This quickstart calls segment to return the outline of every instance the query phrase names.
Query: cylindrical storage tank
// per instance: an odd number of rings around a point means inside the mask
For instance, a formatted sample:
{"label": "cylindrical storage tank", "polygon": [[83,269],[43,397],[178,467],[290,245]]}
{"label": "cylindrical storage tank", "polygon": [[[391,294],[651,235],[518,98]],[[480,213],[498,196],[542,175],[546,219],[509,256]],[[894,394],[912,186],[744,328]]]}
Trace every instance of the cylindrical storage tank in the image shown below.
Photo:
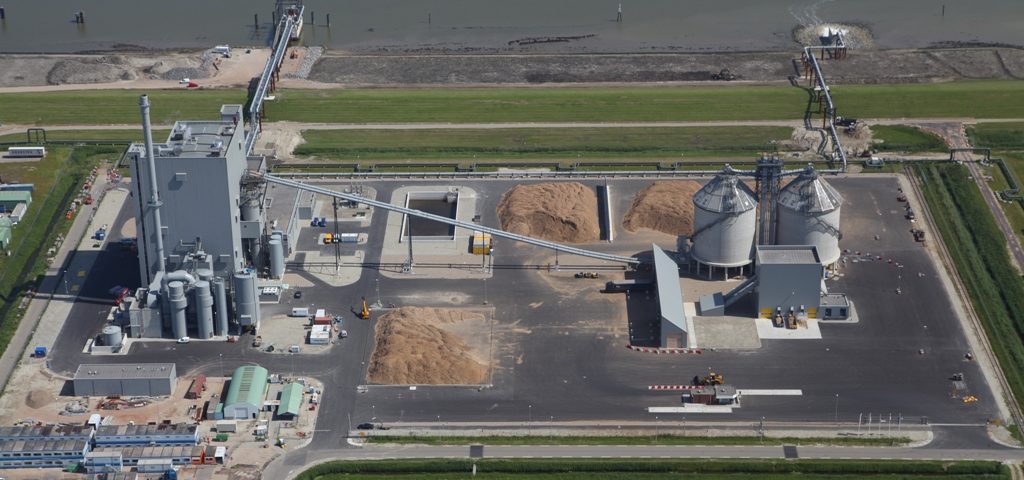
{"label": "cylindrical storage tank", "polygon": [[260,207],[260,199],[254,195],[243,199],[240,207],[241,219],[244,221],[253,221],[259,219]]}
{"label": "cylindrical storage tank", "polygon": [[235,312],[238,323],[243,326],[258,326],[259,322],[259,310],[255,275],[249,271],[241,271],[234,274],[234,282]]}
{"label": "cylindrical storage tank", "polygon": [[208,282],[212,280],[214,274],[212,270],[204,268],[200,268],[202,269],[197,269],[196,274],[199,280],[206,281]]}
{"label": "cylindrical storage tank", "polygon": [[187,331],[186,311],[187,307],[187,300],[184,293],[184,283],[180,281],[170,281],[168,285],[170,307],[172,331],[175,338],[180,338],[188,336]]}
{"label": "cylindrical storage tank", "polygon": [[101,334],[102,341],[105,346],[114,347],[119,347],[121,344],[123,336],[121,327],[110,325],[103,328]]}
{"label": "cylindrical storage tank", "polygon": [[828,266],[839,260],[841,253],[839,246],[840,234],[840,215],[842,199],[839,193],[819,175],[812,167],[809,167],[779,192],[778,203],[777,244],[782,245],[815,245],[822,264]]}
{"label": "cylindrical storage tank", "polygon": [[694,218],[694,232],[691,238],[694,243],[691,254],[694,259],[703,264],[722,267],[735,267],[747,265],[751,262],[755,242],[757,201],[754,193],[737,176],[728,166],[724,171],[702,187],[694,196],[692,200],[695,207]]}
{"label": "cylindrical storage tank", "polygon": [[215,307],[216,314],[215,323],[215,335],[222,336],[227,336],[229,323],[227,299],[225,282],[222,278],[216,277],[212,279],[211,284]]}
{"label": "cylindrical storage tank", "polygon": [[198,338],[203,339],[210,339],[213,335],[214,324],[213,313],[213,306],[214,302],[210,290],[210,283],[206,281],[197,281],[194,287],[195,304],[197,315],[197,320]]}
{"label": "cylindrical storage tank", "polygon": [[285,268],[284,257],[284,250],[282,242],[279,238],[273,238],[268,242],[270,258],[270,274],[271,278],[279,279],[283,277]]}

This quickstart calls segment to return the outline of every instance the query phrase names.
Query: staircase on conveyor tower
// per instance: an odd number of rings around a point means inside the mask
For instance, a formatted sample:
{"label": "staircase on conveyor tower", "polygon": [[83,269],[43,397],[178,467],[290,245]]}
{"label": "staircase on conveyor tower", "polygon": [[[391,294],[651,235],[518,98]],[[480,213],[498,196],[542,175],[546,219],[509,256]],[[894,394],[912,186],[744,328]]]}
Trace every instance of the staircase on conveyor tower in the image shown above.
{"label": "staircase on conveyor tower", "polygon": [[777,201],[780,190],[784,161],[778,156],[772,155],[759,158],[756,165],[756,188],[759,204],[759,220],[758,245],[771,245],[775,244],[776,230]]}

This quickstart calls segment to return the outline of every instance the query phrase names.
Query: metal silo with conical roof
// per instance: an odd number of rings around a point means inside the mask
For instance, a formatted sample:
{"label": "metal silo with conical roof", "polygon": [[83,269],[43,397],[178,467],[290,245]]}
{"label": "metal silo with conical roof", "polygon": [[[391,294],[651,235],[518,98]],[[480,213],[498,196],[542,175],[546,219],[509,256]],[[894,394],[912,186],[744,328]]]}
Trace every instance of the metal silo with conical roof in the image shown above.
{"label": "metal silo with conical roof", "polygon": [[756,227],[756,196],[746,184],[742,182],[732,169],[727,166],[721,174],[717,175],[694,195],[692,200],[695,207],[694,220],[694,232],[691,236],[692,243],[691,256],[699,263],[715,267],[740,267],[751,263],[754,246]]}
{"label": "metal silo with conical roof", "polygon": [[835,188],[822,179],[811,165],[780,191],[778,201],[777,244],[782,245],[812,245],[816,247],[822,264],[827,266],[835,263],[840,257],[841,253],[838,243],[841,237],[840,229],[840,215],[842,198]]}

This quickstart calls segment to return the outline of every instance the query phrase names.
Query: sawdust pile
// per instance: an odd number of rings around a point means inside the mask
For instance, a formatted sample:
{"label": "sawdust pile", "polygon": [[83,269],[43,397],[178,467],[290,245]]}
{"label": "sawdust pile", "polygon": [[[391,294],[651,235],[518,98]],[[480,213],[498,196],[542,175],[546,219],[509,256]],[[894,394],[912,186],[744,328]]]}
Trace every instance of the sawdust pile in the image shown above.
{"label": "sawdust pile", "polygon": [[483,318],[482,314],[466,311],[415,307],[404,307],[385,314],[376,323],[376,346],[371,356],[368,377],[370,382],[380,384],[482,384],[486,378],[487,368],[473,358],[471,349],[457,336],[443,329],[444,325],[467,320],[479,320]]}
{"label": "sawdust pile", "polygon": [[55,395],[49,391],[43,390],[33,390],[26,395],[25,403],[29,408],[38,409],[47,406],[55,401]]}
{"label": "sawdust pile", "polygon": [[543,183],[528,185],[517,185],[505,193],[496,210],[503,229],[511,232],[552,241],[572,243],[585,243],[599,240],[601,231],[598,222],[597,197],[593,189],[579,183]]}
{"label": "sawdust pile", "polygon": [[694,181],[656,181],[638,192],[630,209],[624,217],[623,226],[627,231],[634,232],[642,228],[650,229],[669,234],[678,235],[688,235],[692,233],[694,218],[693,195],[701,188],[701,184]]}

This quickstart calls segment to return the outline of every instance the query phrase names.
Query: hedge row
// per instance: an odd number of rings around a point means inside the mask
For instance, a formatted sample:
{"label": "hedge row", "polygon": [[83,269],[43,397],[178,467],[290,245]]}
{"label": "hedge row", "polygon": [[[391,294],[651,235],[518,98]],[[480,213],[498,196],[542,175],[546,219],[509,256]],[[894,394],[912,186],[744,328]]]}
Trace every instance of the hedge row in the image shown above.
{"label": "hedge row", "polygon": [[601,460],[579,459],[534,459],[526,460],[482,459],[474,462],[468,459],[441,459],[437,460],[345,461],[330,462],[312,467],[298,476],[298,480],[315,480],[330,474],[402,474],[425,473],[460,473],[470,471],[475,463],[479,473],[544,473],[617,472],[625,474],[636,473],[688,473],[799,474],[883,475],[954,475],[1001,476],[1006,474],[1006,468],[998,462],[968,461],[961,462],[911,461],[781,460],[729,460],[683,459],[613,459]]}

